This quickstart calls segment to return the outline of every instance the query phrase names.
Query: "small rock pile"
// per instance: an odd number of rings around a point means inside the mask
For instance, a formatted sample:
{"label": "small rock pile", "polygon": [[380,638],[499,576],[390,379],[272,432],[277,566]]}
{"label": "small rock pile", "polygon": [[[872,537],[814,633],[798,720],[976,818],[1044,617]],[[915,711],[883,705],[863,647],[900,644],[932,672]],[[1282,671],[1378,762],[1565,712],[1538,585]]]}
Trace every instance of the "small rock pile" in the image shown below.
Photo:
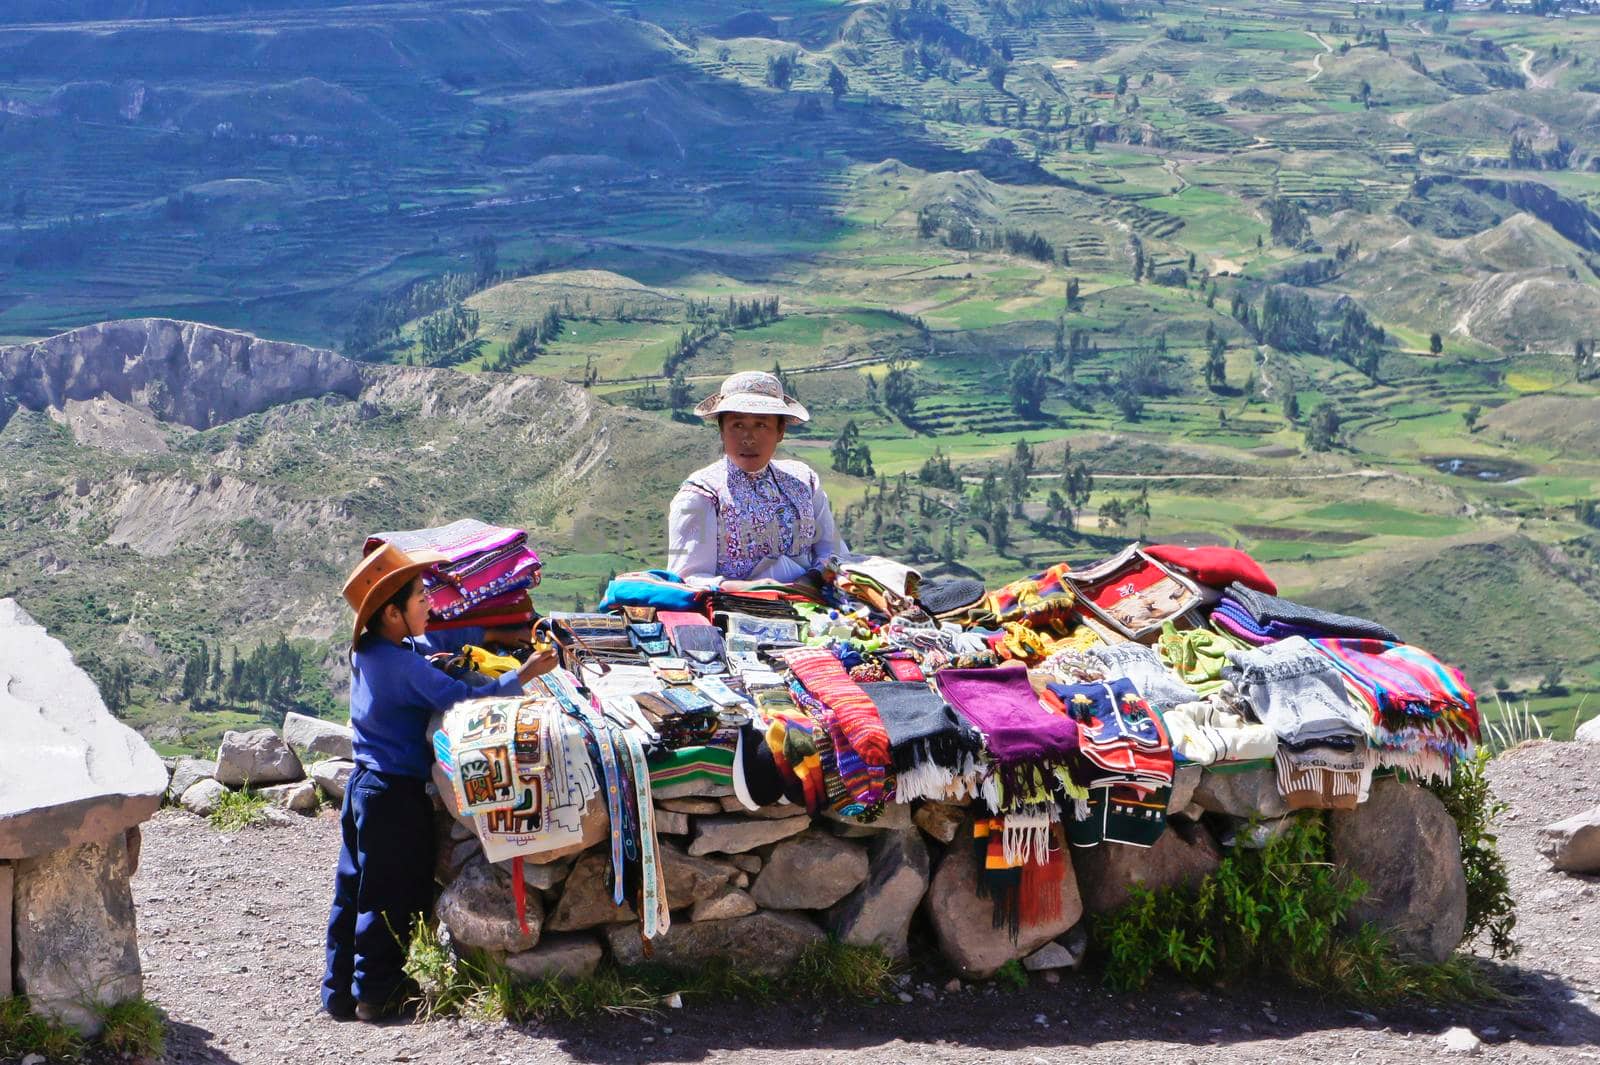
{"label": "small rock pile", "polygon": [[281,734],[270,728],[226,732],[214,761],[186,756],[168,761],[170,777],[165,798],[200,816],[209,816],[229,791],[249,787],[270,801],[272,810],[309,815],[316,813],[324,799],[337,807],[343,798],[346,783],[355,766],[352,760],[353,731],[348,726],[292,712],[287,714]]}
{"label": "small rock pile", "polygon": [[[1288,815],[1269,764],[1232,772],[1185,767],[1174,790],[1168,831],[1152,849],[1110,844],[1072,851],[1054,917],[1022,924],[1015,939],[994,926],[993,903],[979,894],[980,862],[968,808],[948,803],[893,804],[870,826],[781,804],[747,811],[728,789],[705,783],[654,802],[672,926],[650,945],[649,960],[687,969],[723,959],[749,974],[780,975],[810,946],[831,934],[846,944],[876,945],[895,958],[906,958],[914,922],[924,921],[942,956],[962,979],[985,979],[1015,959],[1032,971],[1071,968],[1082,959],[1086,940],[1081,918],[1122,906],[1135,883],[1154,889],[1195,883],[1217,868],[1222,856],[1219,834],[1239,845],[1262,845]],[[456,946],[487,952],[523,978],[591,974],[607,954],[624,966],[647,959],[636,915],[630,906],[615,907],[605,881],[610,868],[609,841],[525,859],[526,931],[516,918],[509,867],[487,862],[469,822],[441,812],[438,879],[445,886],[435,912]],[[1438,799],[1420,786],[1380,778],[1368,802],[1353,811],[1332,813],[1332,845],[1337,862],[1365,880],[1372,889],[1354,919],[1387,928],[1403,950],[1424,960],[1443,961],[1460,943],[1466,919],[1466,888],[1456,827]]]}

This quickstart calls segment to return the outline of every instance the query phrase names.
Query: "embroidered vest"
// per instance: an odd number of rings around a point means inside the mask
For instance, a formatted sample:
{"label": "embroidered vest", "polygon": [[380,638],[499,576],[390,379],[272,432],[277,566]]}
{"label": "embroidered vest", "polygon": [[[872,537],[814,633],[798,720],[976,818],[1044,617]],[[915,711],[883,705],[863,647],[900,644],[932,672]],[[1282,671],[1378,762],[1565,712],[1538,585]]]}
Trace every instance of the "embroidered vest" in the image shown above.
{"label": "embroidered vest", "polygon": [[761,562],[780,557],[804,557],[819,540],[815,511],[816,477],[804,463],[772,461],[761,474],[749,475],[725,458],[690,475],[683,486],[710,498],[718,516],[718,575],[733,580],[749,579]]}

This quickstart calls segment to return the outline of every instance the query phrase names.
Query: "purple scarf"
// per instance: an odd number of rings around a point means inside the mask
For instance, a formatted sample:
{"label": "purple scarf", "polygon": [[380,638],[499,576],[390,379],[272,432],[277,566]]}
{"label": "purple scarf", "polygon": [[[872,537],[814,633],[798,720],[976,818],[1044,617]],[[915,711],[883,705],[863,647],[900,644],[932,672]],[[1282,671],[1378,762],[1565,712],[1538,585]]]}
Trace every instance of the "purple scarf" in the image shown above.
{"label": "purple scarf", "polygon": [[1025,669],[1013,667],[946,669],[936,674],[938,689],[963,721],[981,732],[985,746],[1009,788],[1015,770],[1067,767],[1079,746],[1078,727],[1070,718],[1047,711],[1034,692]]}

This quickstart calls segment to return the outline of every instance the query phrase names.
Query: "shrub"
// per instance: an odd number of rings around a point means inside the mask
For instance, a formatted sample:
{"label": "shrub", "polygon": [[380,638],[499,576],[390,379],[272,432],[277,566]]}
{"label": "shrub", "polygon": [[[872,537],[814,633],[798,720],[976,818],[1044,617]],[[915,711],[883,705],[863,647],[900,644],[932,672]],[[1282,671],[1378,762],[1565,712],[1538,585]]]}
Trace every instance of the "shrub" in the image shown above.
{"label": "shrub", "polygon": [[1507,863],[1498,850],[1494,823],[1509,806],[1491,794],[1485,770],[1492,757],[1488,747],[1480,747],[1473,760],[1458,764],[1449,784],[1433,787],[1460,831],[1462,861],[1467,883],[1467,923],[1463,941],[1469,944],[1481,935],[1486,937],[1492,957],[1509,958],[1518,951],[1511,935],[1516,923],[1515,900],[1511,892]]}
{"label": "shrub", "polygon": [[1367,1003],[1385,1003],[1413,997],[1437,1000],[1487,996],[1491,992],[1469,959],[1459,957],[1439,966],[1400,961],[1386,936],[1369,926],[1352,935],[1340,930],[1346,916],[1367,885],[1338,871],[1329,859],[1326,829],[1320,816],[1302,813],[1287,830],[1259,850],[1236,848],[1194,890],[1134,888],[1127,906],[1094,919],[1092,941],[1102,959],[1106,984],[1123,992],[1143,988],[1160,972],[1198,983],[1222,983],[1253,975],[1284,979],[1296,985]]}

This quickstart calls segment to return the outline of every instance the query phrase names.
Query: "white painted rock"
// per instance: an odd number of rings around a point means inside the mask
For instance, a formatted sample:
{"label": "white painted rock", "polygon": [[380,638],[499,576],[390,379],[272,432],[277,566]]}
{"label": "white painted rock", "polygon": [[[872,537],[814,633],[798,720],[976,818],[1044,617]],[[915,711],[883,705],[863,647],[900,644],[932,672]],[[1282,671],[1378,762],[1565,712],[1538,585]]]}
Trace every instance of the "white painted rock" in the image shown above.
{"label": "white painted rock", "polygon": [[321,757],[349,760],[353,758],[353,730],[347,725],[289,711],[285,718],[282,732],[285,742],[304,761],[314,761]]}
{"label": "white painted rock", "polygon": [[93,681],[75,663],[69,651],[10,599],[0,599],[0,860],[25,858],[84,843],[107,841],[149,818],[157,810],[169,782],[161,759],[139,735],[110,715]]}
{"label": "white painted rock", "polygon": [[1600,744],[1600,716],[1596,716],[1578,727],[1575,733],[1575,741],[1594,744]]}
{"label": "white painted rock", "polygon": [[278,734],[269,727],[241,732],[230,730],[225,733],[218,751],[216,780],[232,788],[250,787],[257,788],[267,785],[303,780],[304,771],[299,759]]}
{"label": "white painted rock", "polygon": [[1467,1027],[1453,1027],[1448,1029],[1438,1037],[1438,1042],[1446,1052],[1470,1055],[1479,1054],[1481,1047],[1481,1039]]}
{"label": "white painted rock", "polygon": [[225,786],[213,779],[206,778],[198,781],[185,790],[179,801],[183,808],[202,817],[207,817],[216,810],[219,803],[229,790]]}

